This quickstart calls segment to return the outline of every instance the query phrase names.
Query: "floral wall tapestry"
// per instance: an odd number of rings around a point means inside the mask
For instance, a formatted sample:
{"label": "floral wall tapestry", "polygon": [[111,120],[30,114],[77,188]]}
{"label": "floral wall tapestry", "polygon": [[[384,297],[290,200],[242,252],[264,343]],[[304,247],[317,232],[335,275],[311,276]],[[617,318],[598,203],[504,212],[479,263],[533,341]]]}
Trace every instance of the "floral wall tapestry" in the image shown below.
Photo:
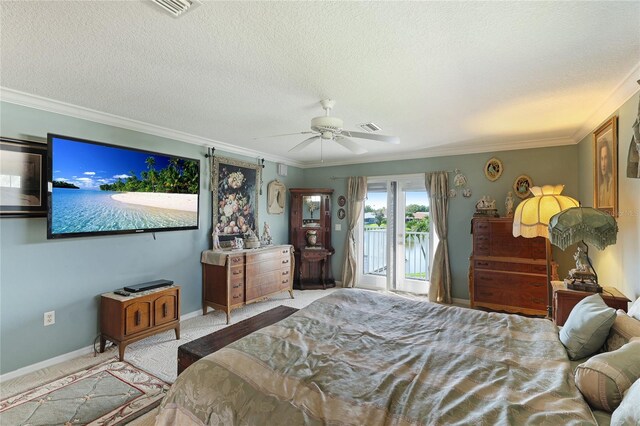
{"label": "floral wall tapestry", "polygon": [[221,240],[239,237],[250,230],[257,232],[258,214],[258,184],[260,180],[261,166],[249,163],[221,157],[215,157],[212,171],[213,175],[212,183],[213,201],[212,228],[218,230]]}

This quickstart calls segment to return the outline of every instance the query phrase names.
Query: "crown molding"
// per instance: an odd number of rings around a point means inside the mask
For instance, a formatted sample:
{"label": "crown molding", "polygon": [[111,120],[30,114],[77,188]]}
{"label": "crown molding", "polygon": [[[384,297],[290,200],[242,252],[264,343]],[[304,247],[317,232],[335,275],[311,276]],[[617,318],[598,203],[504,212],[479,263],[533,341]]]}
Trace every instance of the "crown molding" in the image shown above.
{"label": "crown molding", "polygon": [[340,166],[356,164],[414,159],[423,159],[427,158],[481,153],[501,151],[506,151],[537,148],[552,147],[577,144],[573,138],[567,137],[562,138],[554,138],[519,141],[507,141],[479,144],[477,141],[473,143],[465,142],[464,144],[442,145],[413,152],[394,155],[385,154],[381,156],[365,156],[350,160],[340,161],[308,162],[304,164],[303,168]]}
{"label": "crown molding", "polygon": [[250,157],[260,157],[276,163],[281,163],[300,168],[304,167],[304,163],[262,152],[239,147],[231,144],[152,124],[59,101],[52,99],[0,86],[0,101],[90,121],[179,141],[200,146],[211,147],[239,155]]}
{"label": "crown molding", "polygon": [[638,84],[640,80],[640,62],[638,62],[631,71],[618,85],[600,106],[597,108],[574,134],[573,138],[577,144],[585,137],[590,134],[615,111],[635,94],[640,88]]}

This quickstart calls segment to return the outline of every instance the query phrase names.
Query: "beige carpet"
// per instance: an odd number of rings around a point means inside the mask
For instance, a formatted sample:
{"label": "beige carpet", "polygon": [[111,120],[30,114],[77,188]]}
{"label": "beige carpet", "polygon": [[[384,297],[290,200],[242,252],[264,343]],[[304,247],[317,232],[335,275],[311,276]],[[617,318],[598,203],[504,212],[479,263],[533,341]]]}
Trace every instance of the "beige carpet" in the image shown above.
{"label": "beige carpet", "polygon": [[[174,382],[177,374],[177,348],[183,344],[226,327],[226,315],[221,311],[211,311],[205,316],[201,315],[181,322],[181,340],[175,340],[175,334],[172,330],[153,336],[127,346],[125,353],[125,361],[170,383]],[[0,384],[0,399],[4,399],[86,368],[103,362],[117,355],[117,350],[116,346],[109,346],[103,354],[99,354],[95,357],[91,354],[83,356],[4,382]],[[290,299],[289,293],[282,293],[264,301],[248,305],[231,312],[231,325],[235,323],[280,305],[302,308],[317,299],[332,293],[335,289],[294,291],[294,299]],[[148,426],[154,424],[155,410],[129,423],[133,426]]]}

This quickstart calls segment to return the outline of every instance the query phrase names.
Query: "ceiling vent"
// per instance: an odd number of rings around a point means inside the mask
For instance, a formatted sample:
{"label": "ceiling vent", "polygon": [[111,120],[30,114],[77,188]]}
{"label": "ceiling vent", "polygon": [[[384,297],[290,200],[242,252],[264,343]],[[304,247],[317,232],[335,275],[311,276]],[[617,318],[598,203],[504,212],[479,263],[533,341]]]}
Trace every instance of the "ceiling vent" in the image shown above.
{"label": "ceiling vent", "polygon": [[163,8],[173,16],[178,17],[188,10],[192,10],[201,4],[196,0],[151,0],[156,4]]}
{"label": "ceiling vent", "polygon": [[363,129],[365,131],[371,133],[376,132],[381,130],[381,128],[375,124],[371,122],[367,123],[364,123],[359,125],[359,127]]}

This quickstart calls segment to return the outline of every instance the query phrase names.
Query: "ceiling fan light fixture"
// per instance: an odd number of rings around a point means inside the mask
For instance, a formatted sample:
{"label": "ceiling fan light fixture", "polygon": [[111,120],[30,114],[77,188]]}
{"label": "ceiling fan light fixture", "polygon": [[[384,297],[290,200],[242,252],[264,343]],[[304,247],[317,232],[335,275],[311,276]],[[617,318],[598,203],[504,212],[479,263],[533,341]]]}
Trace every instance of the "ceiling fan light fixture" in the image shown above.
{"label": "ceiling fan light fixture", "polygon": [[330,131],[335,133],[339,133],[343,128],[343,121],[339,118],[331,116],[322,116],[318,117],[314,117],[311,121],[311,130],[322,133],[326,131]]}

